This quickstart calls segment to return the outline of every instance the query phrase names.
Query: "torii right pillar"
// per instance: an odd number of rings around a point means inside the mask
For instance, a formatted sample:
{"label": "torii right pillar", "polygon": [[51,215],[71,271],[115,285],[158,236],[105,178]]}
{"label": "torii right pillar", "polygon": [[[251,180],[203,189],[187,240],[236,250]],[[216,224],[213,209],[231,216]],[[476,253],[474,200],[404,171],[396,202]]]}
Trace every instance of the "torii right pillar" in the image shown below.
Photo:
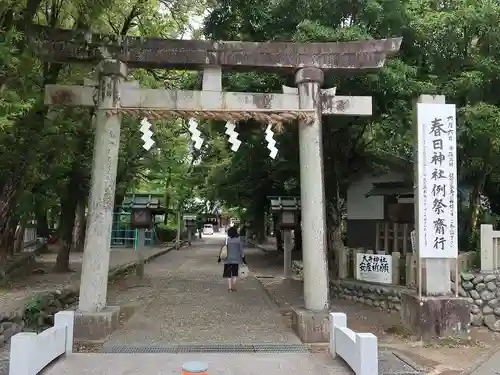
{"label": "torii right pillar", "polygon": [[295,78],[298,89],[300,109],[315,109],[314,120],[310,123],[299,122],[300,183],[301,187],[302,235],[304,271],[304,300],[306,309],[317,312],[329,310],[329,302],[328,267],[326,231],[325,196],[321,115],[322,111],[320,87],[323,83],[324,77],[323,70],[316,68],[305,68],[297,71]]}
{"label": "torii right pillar", "polygon": [[327,252],[324,173],[322,135],[322,105],[320,87],[323,83],[324,77],[323,70],[316,68],[302,68],[296,72],[295,79],[298,89],[299,108],[307,110],[314,110],[314,118],[312,122],[299,121],[300,184],[301,188],[302,241],[304,270],[304,308],[298,307],[293,307],[292,316],[292,326],[301,340],[308,343],[328,341],[329,327],[328,323],[329,301],[328,263]]}

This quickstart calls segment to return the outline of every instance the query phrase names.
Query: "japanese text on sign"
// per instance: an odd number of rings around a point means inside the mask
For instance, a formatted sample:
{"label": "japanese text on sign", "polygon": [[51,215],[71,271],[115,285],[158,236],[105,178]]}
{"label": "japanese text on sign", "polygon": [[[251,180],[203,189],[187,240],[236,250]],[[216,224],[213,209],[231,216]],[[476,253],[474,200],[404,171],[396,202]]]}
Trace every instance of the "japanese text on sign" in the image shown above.
{"label": "japanese text on sign", "polygon": [[417,107],[418,127],[418,206],[419,218],[418,249],[420,258],[456,258],[458,254],[457,225],[457,184],[456,151],[456,112],[455,105],[418,103]]}
{"label": "japanese text on sign", "polygon": [[392,256],[388,255],[368,254],[364,254],[358,253],[356,261],[356,279],[370,282],[374,282],[388,284],[392,283]]}

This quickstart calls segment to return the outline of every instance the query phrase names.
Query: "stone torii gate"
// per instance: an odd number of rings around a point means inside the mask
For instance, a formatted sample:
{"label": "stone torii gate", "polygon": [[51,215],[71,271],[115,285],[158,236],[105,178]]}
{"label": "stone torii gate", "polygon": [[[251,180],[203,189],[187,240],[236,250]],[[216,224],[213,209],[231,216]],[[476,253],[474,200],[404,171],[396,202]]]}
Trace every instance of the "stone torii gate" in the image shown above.
{"label": "stone torii gate", "polygon": [[[298,333],[306,341],[321,340],[326,331],[317,329],[318,313],[323,315],[329,306],[326,228],[321,115],[371,115],[371,97],[337,97],[335,89],[320,90],[324,77],[324,71],[352,72],[375,71],[383,67],[386,56],[398,52],[402,38],[342,43],[312,43],[308,44],[267,42],[263,43],[169,40],[84,34],[68,30],[57,30],[37,27],[39,53],[44,59],[54,62],[82,62],[100,64],[98,87],[51,85],[46,86],[45,104],[52,105],[97,107],[96,130],[87,228],[84,254],[78,318],[75,324],[75,336],[81,340],[96,340],[107,334],[116,322],[117,310],[106,305],[109,252],[119,144],[121,114],[125,113],[156,118],[175,117],[194,118],[214,118],[229,121],[252,119],[270,123],[282,122],[299,119],[299,133],[304,271],[304,288],[305,310],[297,311]],[[204,70],[203,91],[141,89],[134,83],[126,82],[127,68],[156,68],[194,70]],[[283,94],[244,93],[222,92],[221,69],[295,74],[296,88],[283,87]]]}

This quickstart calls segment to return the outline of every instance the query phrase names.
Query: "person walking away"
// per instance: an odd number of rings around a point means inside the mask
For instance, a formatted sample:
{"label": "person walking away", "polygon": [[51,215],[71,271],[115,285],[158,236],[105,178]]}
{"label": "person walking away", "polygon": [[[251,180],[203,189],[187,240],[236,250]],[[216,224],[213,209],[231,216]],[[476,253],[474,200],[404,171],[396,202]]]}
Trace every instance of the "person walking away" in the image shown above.
{"label": "person walking away", "polygon": [[[227,255],[224,260],[223,277],[228,280],[228,291],[231,292],[236,291],[235,287],[237,279],[239,275],[239,268],[242,263],[246,264],[246,260],[244,254],[243,245],[239,236],[236,228],[232,227],[228,229],[227,234],[226,244],[227,248]],[[220,263],[222,260],[219,254],[218,262]]]}

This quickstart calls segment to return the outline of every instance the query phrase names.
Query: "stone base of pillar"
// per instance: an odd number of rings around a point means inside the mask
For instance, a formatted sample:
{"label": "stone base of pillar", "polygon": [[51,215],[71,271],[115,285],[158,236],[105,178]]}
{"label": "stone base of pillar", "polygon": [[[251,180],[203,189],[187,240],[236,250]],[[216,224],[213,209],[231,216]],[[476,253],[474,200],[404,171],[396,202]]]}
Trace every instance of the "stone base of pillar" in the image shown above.
{"label": "stone base of pillar", "polygon": [[424,341],[428,341],[437,338],[455,337],[460,338],[468,338],[470,329],[470,305],[466,298],[450,296],[422,297],[421,301],[417,294],[410,292],[403,292],[401,298],[401,321],[404,327],[412,333],[416,338]]}
{"label": "stone base of pillar", "polygon": [[319,312],[315,312],[302,308],[292,307],[292,327],[300,339],[304,343],[318,343],[329,342],[329,311]]}
{"label": "stone base of pillar", "polygon": [[80,344],[96,344],[101,343],[115,330],[119,327],[120,307],[109,306],[102,310],[103,311],[93,313],[76,311],[75,315],[74,332],[74,341]]}

